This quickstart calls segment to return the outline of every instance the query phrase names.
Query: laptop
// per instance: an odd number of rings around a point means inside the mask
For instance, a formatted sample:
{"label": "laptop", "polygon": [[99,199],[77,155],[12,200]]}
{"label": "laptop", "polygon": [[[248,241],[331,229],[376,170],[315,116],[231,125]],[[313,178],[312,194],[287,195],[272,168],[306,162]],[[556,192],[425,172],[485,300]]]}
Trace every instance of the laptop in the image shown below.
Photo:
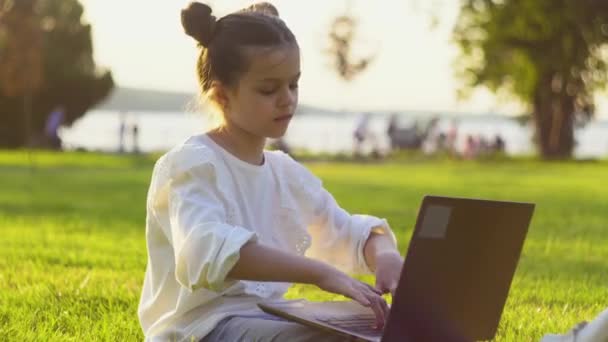
{"label": "laptop", "polygon": [[364,307],[353,301],[319,302],[309,302],[304,300],[259,303],[259,307],[266,312],[293,321],[341,335],[350,340],[391,342],[402,341],[469,341],[494,339],[532,216],[535,204],[526,203],[433,196],[425,196],[421,204],[399,281],[383,331],[373,329],[374,315],[371,309]]}

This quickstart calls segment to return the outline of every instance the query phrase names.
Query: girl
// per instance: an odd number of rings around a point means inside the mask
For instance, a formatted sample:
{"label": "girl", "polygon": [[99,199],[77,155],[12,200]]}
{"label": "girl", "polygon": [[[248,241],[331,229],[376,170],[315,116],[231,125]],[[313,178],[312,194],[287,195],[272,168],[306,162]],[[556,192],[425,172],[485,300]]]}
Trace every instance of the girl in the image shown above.
{"label": "girl", "polygon": [[[182,23],[187,34],[197,40],[201,49],[197,67],[197,73],[203,94],[219,109],[223,124],[205,134],[192,137],[160,158],[155,165],[147,200],[146,234],[148,253],[148,263],[138,314],[147,340],[257,341],[262,340],[329,340],[333,338],[313,329],[266,315],[255,304],[260,301],[280,299],[291,283],[313,284],[326,291],[346,296],[374,310],[377,328],[382,328],[389,308],[381,295],[395,290],[403,260],[396,248],[396,240],[385,220],[365,215],[351,215],[340,208],[318,179],[305,168],[283,153],[264,151],[266,139],[283,137],[296,110],[300,72],[300,56],[297,41],[271,4],[259,4],[216,20],[207,4],[193,3],[182,11]],[[376,272],[376,286],[372,287],[342,273],[347,272]]]}

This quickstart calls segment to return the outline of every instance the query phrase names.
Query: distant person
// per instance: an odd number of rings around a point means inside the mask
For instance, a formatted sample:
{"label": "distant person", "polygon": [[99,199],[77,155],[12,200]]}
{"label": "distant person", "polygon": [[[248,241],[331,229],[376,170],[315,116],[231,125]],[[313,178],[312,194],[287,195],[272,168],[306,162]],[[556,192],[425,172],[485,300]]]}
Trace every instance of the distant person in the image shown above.
{"label": "distant person", "polygon": [[51,149],[60,150],[62,145],[62,141],[58,134],[58,131],[63,122],[65,118],[65,108],[61,105],[54,108],[48,116],[45,125],[44,131],[47,144]]}
{"label": "distant person", "polygon": [[[148,194],[146,229],[148,260],[138,314],[146,340],[215,341],[337,341],[343,339],[297,323],[283,321],[261,311],[256,305],[263,299],[281,299],[291,283],[309,283],[327,291],[351,298],[375,311],[377,328],[383,327],[389,308],[381,294],[395,291],[403,261],[396,247],[396,240],[386,220],[366,215],[351,215],[341,208],[315,175],[283,152],[264,150],[267,139],[283,137],[297,108],[300,70],[300,50],[293,34],[282,20],[273,14],[268,3],[260,13],[255,8],[230,14],[216,19],[209,6],[194,2],[182,11],[182,23],[187,34],[196,40],[200,49],[197,74],[203,95],[215,104],[223,120],[219,127],[191,137],[162,156],[155,165]],[[372,269],[376,276],[376,288],[347,275],[347,271],[359,272]]]}
{"label": "distant person", "polygon": [[477,157],[478,149],[478,143],[476,139],[472,134],[468,134],[465,141],[465,144],[462,155],[464,159],[474,159]]}
{"label": "distant person", "polygon": [[360,115],[356,124],[355,129],[353,133],[354,143],[354,155],[361,155],[364,142],[368,139],[370,134],[369,129],[370,113],[365,113]]}
{"label": "distant person", "polygon": [[125,137],[127,128],[126,119],[126,114],[124,111],[120,111],[119,114],[119,146],[118,150],[120,154],[125,152]]}
{"label": "distant person", "polygon": [[389,119],[386,131],[388,138],[389,138],[391,150],[395,150],[399,149],[398,132],[399,128],[398,123],[398,115],[396,114],[392,114]]}
{"label": "distant person", "polygon": [[137,122],[133,122],[131,130],[132,130],[132,142],[133,146],[132,149],[133,153],[137,154],[140,152],[139,141],[139,126]]}
{"label": "distant person", "polygon": [[445,132],[442,131],[441,130],[437,136],[436,143],[438,147],[438,150],[443,151],[447,150],[447,136]]}
{"label": "distant person", "polygon": [[452,120],[452,121],[448,130],[447,129],[446,138],[446,144],[448,149],[451,154],[456,155],[457,151],[456,144],[458,140],[458,124],[456,120]]}
{"label": "distant person", "polygon": [[504,139],[500,134],[496,134],[493,144],[493,149],[495,153],[503,153],[505,152],[506,144]]}
{"label": "distant person", "polygon": [[480,134],[477,137],[477,155],[486,155],[490,153],[491,151],[491,147],[490,143],[487,138],[484,135]]}
{"label": "distant person", "polygon": [[444,149],[445,145],[446,135],[440,130],[439,125],[439,118],[436,116],[429,121],[424,130],[421,137],[421,147],[422,151],[426,154],[433,154]]}

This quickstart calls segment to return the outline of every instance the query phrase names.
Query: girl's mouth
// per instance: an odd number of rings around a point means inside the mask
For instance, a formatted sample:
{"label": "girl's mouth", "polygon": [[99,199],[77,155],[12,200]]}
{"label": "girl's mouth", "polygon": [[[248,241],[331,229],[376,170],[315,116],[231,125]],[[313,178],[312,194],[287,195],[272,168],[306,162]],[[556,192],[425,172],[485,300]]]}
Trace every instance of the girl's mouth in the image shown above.
{"label": "girl's mouth", "polygon": [[294,116],[292,115],[283,115],[285,116],[281,116],[274,119],[275,122],[279,122],[288,121]]}

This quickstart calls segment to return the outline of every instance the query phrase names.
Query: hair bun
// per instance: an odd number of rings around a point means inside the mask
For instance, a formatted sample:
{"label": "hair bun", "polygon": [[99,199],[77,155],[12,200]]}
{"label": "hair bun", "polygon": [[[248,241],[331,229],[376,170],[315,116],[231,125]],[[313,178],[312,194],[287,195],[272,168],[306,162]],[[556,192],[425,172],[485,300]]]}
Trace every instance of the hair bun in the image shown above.
{"label": "hair bun", "polygon": [[268,2],[263,2],[259,3],[253,4],[246,8],[241,11],[242,12],[251,12],[264,14],[266,15],[279,17],[279,14],[277,9],[275,6]]}
{"label": "hair bun", "polygon": [[216,17],[212,15],[211,16],[212,10],[208,5],[197,2],[191,2],[186,8],[181,11],[181,22],[186,34],[192,37],[200,43],[204,47],[208,47],[213,38],[216,24]]}

